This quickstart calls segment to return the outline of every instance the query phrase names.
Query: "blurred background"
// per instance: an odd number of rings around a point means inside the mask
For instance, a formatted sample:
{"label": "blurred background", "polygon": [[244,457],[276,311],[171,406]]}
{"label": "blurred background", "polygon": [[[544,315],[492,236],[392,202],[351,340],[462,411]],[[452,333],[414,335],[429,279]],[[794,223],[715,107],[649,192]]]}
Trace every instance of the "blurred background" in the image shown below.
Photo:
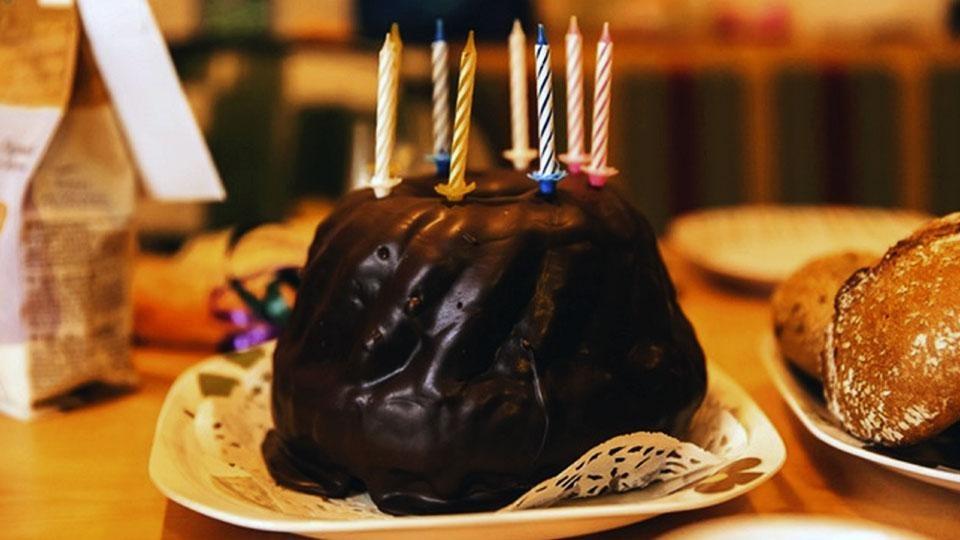
{"label": "blurred background", "polygon": [[147,203],[139,215],[145,246],[170,251],[192,232],[247,222],[281,219],[311,201],[334,198],[364,172],[372,160],[377,51],[391,22],[399,22],[404,44],[397,160],[407,176],[432,169],[422,158],[430,149],[429,43],[435,17],[444,17],[451,42],[452,76],[466,30],[475,29],[481,41],[470,155],[470,167],[507,166],[498,156],[510,144],[506,39],[513,19],[520,18],[529,37],[537,21],[545,22],[553,46],[560,150],[564,143],[563,35],[570,15],[578,15],[584,35],[587,95],[592,95],[592,51],[603,21],[611,22],[615,48],[610,162],[622,172],[612,181],[624,183],[659,231],[673,215],[696,208],[752,202],[835,203],[912,208],[944,213],[960,208],[960,42],[960,2],[946,0],[554,0],[154,0],[153,7],[230,196],[222,205],[176,207]]}

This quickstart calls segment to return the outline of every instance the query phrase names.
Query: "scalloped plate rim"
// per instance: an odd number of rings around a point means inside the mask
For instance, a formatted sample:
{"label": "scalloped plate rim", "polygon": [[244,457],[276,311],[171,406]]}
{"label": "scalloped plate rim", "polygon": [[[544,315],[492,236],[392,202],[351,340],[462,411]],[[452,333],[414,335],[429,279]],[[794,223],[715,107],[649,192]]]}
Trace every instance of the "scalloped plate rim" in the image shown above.
{"label": "scalloped plate rim", "polygon": [[[588,519],[607,520],[608,526],[597,526],[595,532],[642,521],[666,513],[694,510],[721,504],[751,491],[780,471],[786,459],[786,448],[774,425],[742,387],[714,363],[708,362],[711,384],[720,384],[726,394],[741,407],[741,414],[752,419],[747,425],[751,430],[746,452],[758,445],[758,435],[765,434],[767,451],[762,454],[765,469],[758,478],[724,492],[711,494],[694,503],[678,501],[651,501],[563,506],[517,511],[375,518],[362,518],[354,520],[329,520],[289,517],[264,518],[238,514],[200,501],[168,484],[163,468],[172,456],[162,451],[162,437],[169,418],[180,413],[175,397],[206,367],[216,364],[224,364],[221,354],[197,363],[181,373],[170,387],[159,414],[151,449],[148,470],[151,480],[160,492],[169,499],[193,511],[233,525],[266,531],[305,534],[330,534],[365,533],[425,529],[452,531],[473,526],[495,526],[584,520]],[[618,522],[615,518],[633,518]],[[612,501],[618,495],[609,495]]]}
{"label": "scalloped plate rim", "polygon": [[[804,408],[810,398],[808,393],[798,388],[793,376],[786,370],[786,364],[776,345],[774,336],[768,332],[761,341],[761,355],[766,368],[778,391],[794,415],[810,434],[822,442],[833,448],[845,453],[880,465],[890,470],[920,481],[954,491],[960,491],[960,473],[939,470],[877,453],[857,446],[832,435],[823,430]],[[942,481],[951,485],[944,485]]]}

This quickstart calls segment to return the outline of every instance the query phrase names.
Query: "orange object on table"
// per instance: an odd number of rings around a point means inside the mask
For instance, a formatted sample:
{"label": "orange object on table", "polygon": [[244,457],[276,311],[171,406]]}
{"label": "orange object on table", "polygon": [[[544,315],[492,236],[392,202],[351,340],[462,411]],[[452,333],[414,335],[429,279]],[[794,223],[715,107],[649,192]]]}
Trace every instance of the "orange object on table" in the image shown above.
{"label": "orange object on table", "polygon": [[[329,201],[302,205],[295,217],[281,224],[267,224],[247,232],[235,246],[232,256],[228,257],[229,230],[203,234],[191,240],[174,256],[141,255],[136,262],[133,280],[134,332],[138,339],[149,344],[203,347],[209,350],[235,328],[212,315],[210,307],[210,296],[214,289],[224,286],[229,274],[240,277],[283,266],[298,266],[303,263],[317,225],[331,209]],[[240,300],[233,297],[233,303],[222,307],[242,308]]]}

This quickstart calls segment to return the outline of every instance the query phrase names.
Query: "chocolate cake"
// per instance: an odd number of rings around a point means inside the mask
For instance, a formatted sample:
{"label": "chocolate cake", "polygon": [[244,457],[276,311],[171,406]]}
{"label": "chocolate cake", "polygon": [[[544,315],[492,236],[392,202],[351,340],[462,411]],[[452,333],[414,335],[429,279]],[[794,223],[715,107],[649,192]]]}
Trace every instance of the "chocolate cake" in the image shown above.
{"label": "chocolate cake", "polygon": [[644,430],[676,434],[685,428],[707,389],[704,357],[693,330],[679,307],[650,225],[614,186],[592,189],[583,176],[574,175],[560,182],[554,197],[539,196],[536,183],[511,170],[469,174],[479,187],[461,203],[448,203],[434,191],[436,177],[407,179],[386,198],[376,199],[369,189],[349,193],[318,230],[306,262],[296,304],[275,352],[272,403],[275,426],[262,445],[268,465],[278,484],[335,498],[366,489],[380,510],[394,514],[463,512],[497,508],[568,465],[589,448],[615,435]]}

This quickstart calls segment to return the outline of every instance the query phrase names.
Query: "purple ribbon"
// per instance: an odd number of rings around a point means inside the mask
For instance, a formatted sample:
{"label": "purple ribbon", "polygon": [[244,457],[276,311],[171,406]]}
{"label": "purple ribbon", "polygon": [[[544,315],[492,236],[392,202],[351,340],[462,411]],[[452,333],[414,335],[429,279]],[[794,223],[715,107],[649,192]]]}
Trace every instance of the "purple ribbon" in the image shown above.
{"label": "purple ribbon", "polygon": [[[280,267],[248,275],[240,278],[230,278],[227,285],[220,286],[211,291],[208,302],[211,315],[216,319],[230,324],[234,329],[217,344],[217,349],[222,352],[236,351],[252,347],[278,337],[289,313],[290,307],[281,294],[281,287],[285,285],[295,290],[299,282],[298,269],[294,267]],[[258,296],[249,290],[246,284],[269,273],[273,275],[266,288],[266,293],[262,296]],[[243,307],[228,308],[221,306],[222,299],[233,292],[243,303]]]}

